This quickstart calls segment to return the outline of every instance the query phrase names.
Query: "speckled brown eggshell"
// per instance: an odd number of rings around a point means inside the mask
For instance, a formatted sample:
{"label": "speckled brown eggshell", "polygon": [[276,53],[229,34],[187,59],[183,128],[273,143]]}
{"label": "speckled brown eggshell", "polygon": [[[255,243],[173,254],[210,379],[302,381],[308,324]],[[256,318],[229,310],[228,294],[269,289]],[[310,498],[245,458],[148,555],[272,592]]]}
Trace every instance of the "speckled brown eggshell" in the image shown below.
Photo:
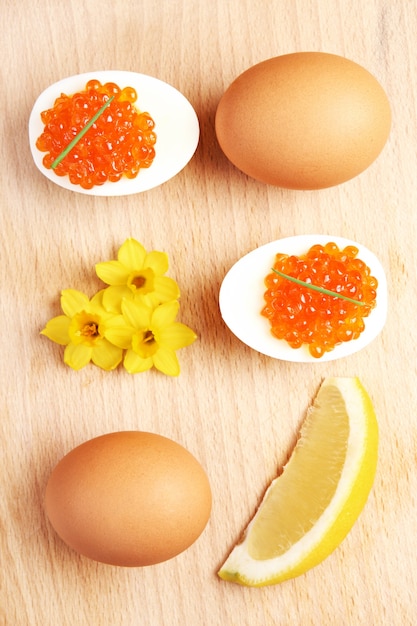
{"label": "speckled brown eggshell", "polygon": [[215,129],[220,147],[231,162],[250,177],[269,184],[290,189],[318,189],[334,186],[353,178],[365,170],[381,152],[389,135],[391,123],[391,109],[385,92],[374,76],[357,63],[337,55],[318,52],[300,52],[268,59],[246,70],[229,86],[218,104],[215,121]]}
{"label": "speckled brown eggshell", "polygon": [[130,567],[150,565],[168,560],[187,549],[200,536],[208,521],[211,509],[211,491],[207,475],[195,457],[183,447],[170,439],[153,433],[134,431],[125,431],[107,434],[90,440],[73,449],[53,469],[46,488],[45,505],[47,516],[58,535],[72,548],[86,557],[109,564]]}

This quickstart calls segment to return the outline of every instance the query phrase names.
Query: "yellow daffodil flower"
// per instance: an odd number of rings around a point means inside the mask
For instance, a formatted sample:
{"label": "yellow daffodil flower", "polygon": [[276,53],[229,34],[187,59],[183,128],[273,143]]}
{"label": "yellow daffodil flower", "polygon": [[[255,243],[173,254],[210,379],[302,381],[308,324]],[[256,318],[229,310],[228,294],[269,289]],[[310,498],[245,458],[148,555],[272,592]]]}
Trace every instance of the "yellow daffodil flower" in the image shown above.
{"label": "yellow daffodil flower", "polygon": [[123,350],[119,347],[112,344],[105,336],[108,321],[112,318],[112,314],[106,311],[103,305],[103,298],[104,290],[99,291],[91,300],[83,293],[72,289],[62,290],[61,299],[61,307],[64,314],[51,319],[40,333],[56,343],[66,346],[64,354],[64,362],[75,370],[81,369],[91,361],[102,369],[109,371],[117,367],[123,358]]}
{"label": "yellow daffodil flower", "polygon": [[106,309],[119,313],[121,312],[121,303],[123,299],[140,299],[147,305],[153,307],[161,303],[176,300],[179,296],[179,289],[176,281],[164,275],[168,269],[168,258],[165,253],[156,251],[149,252],[135,239],[129,237],[119,249],[116,260],[96,264],[96,272],[99,278],[109,286],[105,291],[103,303]]}
{"label": "yellow daffodil flower", "polygon": [[122,315],[115,316],[106,324],[105,336],[110,342],[123,349],[127,350],[124,360],[124,366],[129,373],[137,373],[149,370],[153,366],[165,374],[172,376],[178,376],[180,372],[180,367],[175,351],[194,342],[196,335],[190,328],[183,324],[175,321],[180,306],[177,301],[166,302],[154,307],[147,306],[143,301],[124,299],[121,304]]}

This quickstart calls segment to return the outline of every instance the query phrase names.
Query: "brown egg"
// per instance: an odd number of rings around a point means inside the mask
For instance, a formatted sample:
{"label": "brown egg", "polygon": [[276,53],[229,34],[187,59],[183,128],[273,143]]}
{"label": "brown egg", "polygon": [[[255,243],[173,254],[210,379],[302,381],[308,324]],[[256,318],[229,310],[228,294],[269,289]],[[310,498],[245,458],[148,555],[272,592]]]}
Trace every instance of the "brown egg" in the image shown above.
{"label": "brown egg", "polygon": [[391,123],[391,112],[387,96],[379,83],[366,69],[346,58],[332,54],[315,52],[300,52],[272,58],[255,65],[240,75],[228,88],[219,102],[214,125],[220,146],[230,161],[247,175],[265,183],[291,189],[318,189],[337,185],[354,177],[366,169],[377,157],[387,141]]}
{"label": "brown egg", "polygon": [[127,431],[107,434],[90,440],[73,449],[57,465],[50,475],[45,494],[45,506],[47,515],[56,532],[68,545],[81,554],[97,561],[120,566],[145,566],[168,560],[188,548],[201,534],[209,519],[212,499],[207,475],[195,457],[178,443],[159,435],[146,432]]}

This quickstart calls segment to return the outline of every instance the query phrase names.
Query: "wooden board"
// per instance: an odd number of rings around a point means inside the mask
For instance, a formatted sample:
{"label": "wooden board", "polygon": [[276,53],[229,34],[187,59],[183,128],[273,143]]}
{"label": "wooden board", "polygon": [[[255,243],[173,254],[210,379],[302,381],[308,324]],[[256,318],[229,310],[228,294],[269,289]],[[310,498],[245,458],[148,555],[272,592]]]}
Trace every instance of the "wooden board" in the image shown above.
{"label": "wooden board", "polygon": [[[0,623],[9,626],[211,626],[412,625],[416,615],[416,388],[417,150],[417,13],[415,1],[263,0],[252,3],[235,0],[111,0],[100,1],[8,0],[1,2],[1,208],[0,245],[1,501]],[[213,131],[216,106],[227,85],[250,65],[275,55],[302,50],[318,50],[344,55],[368,68],[385,87],[393,109],[393,126],[389,141],[377,161],[356,179],[334,188],[312,192],[287,191],[257,183],[234,168],[221,153]],[[373,399],[380,426],[380,459],[374,488],[360,519],[341,546],[322,564],[301,577],[275,587],[251,590],[221,581],[215,573],[255,511],[265,489],[291,451],[299,425],[324,376],[359,376]],[[198,457],[210,477],[214,499],[211,519],[202,536],[189,550],[169,562],[143,569],[114,568],[82,558],[61,543],[46,519],[42,503],[46,482],[53,466],[70,448],[96,435],[123,429],[151,430],[179,441]],[[340,361],[304,365],[273,360],[245,347],[223,324],[218,307],[219,286],[227,270],[239,257],[260,245],[281,237],[315,232],[352,238],[373,250],[385,266],[389,288],[389,313],[384,332],[364,351]],[[71,193],[52,184],[35,168],[29,151],[27,121],[36,97],[51,83],[75,73],[103,69],[124,69],[156,76],[180,90],[192,102],[201,123],[201,140],[194,158],[180,174],[155,190],[123,198],[97,198]],[[135,237],[148,249],[161,249],[169,254],[171,276],[181,285],[181,321],[197,330],[199,341],[179,353],[182,371],[176,380],[153,372],[132,377],[121,369],[109,374],[91,366],[76,373],[62,364],[62,349],[38,334],[48,320],[59,313],[59,292],[71,286],[92,295],[102,284],[93,274],[96,262],[112,259],[126,237]]]}

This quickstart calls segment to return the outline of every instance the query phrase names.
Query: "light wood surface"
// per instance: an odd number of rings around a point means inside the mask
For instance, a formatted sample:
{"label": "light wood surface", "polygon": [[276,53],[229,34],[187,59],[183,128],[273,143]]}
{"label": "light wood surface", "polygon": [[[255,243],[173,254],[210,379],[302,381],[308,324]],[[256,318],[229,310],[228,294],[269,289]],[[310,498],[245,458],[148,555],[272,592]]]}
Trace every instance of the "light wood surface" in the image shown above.
{"label": "light wood surface", "polygon": [[[1,224],[0,228],[1,348],[1,499],[0,623],[9,626],[331,626],[410,626],[416,623],[416,531],[417,503],[416,403],[417,133],[417,3],[413,0],[259,0],[255,2],[236,0],[65,0],[1,0]],[[239,73],[265,58],[299,50],[320,50],[344,55],[369,69],[385,88],[392,104],[393,126],[389,141],[377,161],[357,178],[336,188],[312,192],[287,191],[257,183],[236,170],[222,155],[214,134],[214,110],[224,90]],[[303,576],[276,587],[249,589],[221,581],[215,573],[253,514],[267,485],[288,457],[306,410],[326,375],[359,376],[373,399],[380,426],[380,459],[374,488],[362,515],[345,541],[326,561]],[[177,440],[197,456],[207,472],[213,489],[213,511],[205,532],[191,548],[170,562],[142,569],[113,568],[79,556],[62,543],[47,522],[42,504],[46,481],[53,466],[72,447],[96,435],[123,429],[151,430]],[[332,363],[294,364],[269,359],[247,348],[224,327],[218,308],[218,289],[227,270],[242,254],[279,237],[314,232],[344,236],[361,242],[376,253],[387,271],[390,298],[388,320],[383,333],[363,352]],[[201,141],[192,162],[175,178],[150,192],[122,198],[96,198],[64,191],[41,175],[31,160],[27,134],[28,117],[37,95],[53,82],[69,75],[98,69],[126,69],[158,77],[179,89],[192,103],[201,121]],[[109,374],[91,366],[77,373],[62,365],[62,349],[38,334],[45,323],[59,312],[59,292],[70,286],[93,294],[101,284],[94,276],[94,263],[113,258],[119,246],[129,236],[170,255],[170,275],[178,280],[182,291],[180,319],[198,332],[199,341],[179,353],[182,371],[177,380],[152,372],[133,377],[121,370]]]}

